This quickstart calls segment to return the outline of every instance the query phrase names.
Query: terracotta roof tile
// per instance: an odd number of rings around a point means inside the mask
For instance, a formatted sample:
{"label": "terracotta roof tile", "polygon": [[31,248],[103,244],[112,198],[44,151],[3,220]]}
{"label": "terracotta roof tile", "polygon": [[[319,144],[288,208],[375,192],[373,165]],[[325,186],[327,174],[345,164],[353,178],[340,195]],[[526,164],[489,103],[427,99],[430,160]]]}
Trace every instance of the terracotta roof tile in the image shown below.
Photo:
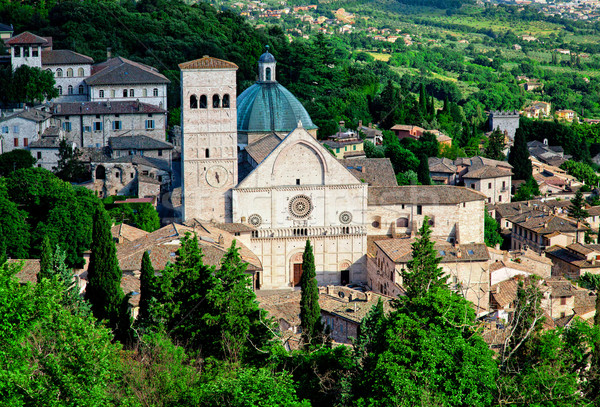
{"label": "terracotta roof tile", "polygon": [[6,45],[34,44],[46,45],[48,42],[48,40],[44,38],[31,33],[26,31],[7,40],[5,42]]}
{"label": "terracotta roof tile", "polygon": [[369,187],[368,192],[368,205],[383,205],[406,204],[430,204],[455,205],[459,203],[474,201],[484,201],[488,198],[482,193],[463,187],[443,185],[431,186],[423,186],[418,186],[377,187]]}
{"label": "terracotta roof tile", "polygon": [[337,160],[359,180],[363,180],[370,186],[392,187],[397,186],[397,181],[391,162],[388,158],[353,158],[355,159],[343,160]]}
{"label": "terracotta roof tile", "polygon": [[49,50],[45,51],[42,51],[42,65],[56,65],[79,64],[93,64],[94,60],[90,57],[84,55],[70,50]]}
{"label": "terracotta roof tile", "polygon": [[111,85],[148,84],[167,84],[171,82],[155,68],[147,65],[136,62],[120,57],[116,57],[94,66],[92,71],[92,75],[84,80],[89,86]]}

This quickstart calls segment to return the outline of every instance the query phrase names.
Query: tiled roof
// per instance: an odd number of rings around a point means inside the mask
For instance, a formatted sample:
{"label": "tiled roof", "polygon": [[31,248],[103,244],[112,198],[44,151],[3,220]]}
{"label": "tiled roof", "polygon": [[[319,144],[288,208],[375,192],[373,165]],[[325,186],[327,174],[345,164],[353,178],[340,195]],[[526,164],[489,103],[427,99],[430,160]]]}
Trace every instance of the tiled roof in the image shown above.
{"label": "tiled roof", "polygon": [[23,267],[16,275],[17,279],[22,283],[32,282],[33,283],[37,282],[37,275],[40,270],[40,259],[9,259],[8,262],[10,264],[17,264],[23,262]]}
{"label": "tiled roof", "polygon": [[42,134],[42,137],[56,137],[60,136],[61,132],[61,128],[58,126],[50,126],[44,130]]}
{"label": "tiled roof", "polygon": [[248,145],[245,150],[256,163],[259,164],[279,145],[282,140],[277,134],[273,133],[258,140]]}
{"label": "tiled roof", "polygon": [[8,25],[6,24],[0,23],[0,31],[4,31],[4,32],[8,31],[12,32],[14,30],[12,25]]}
{"label": "tiled roof", "polygon": [[474,169],[470,169],[463,177],[469,179],[485,179],[502,177],[506,177],[512,175],[511,171],[505,169],[494,167],[488,166],[484,166],[479,168]]}
{"label": "tiled roof", "polygon": [[216,58],[207,56],[205,56],[202,58],[191,61],[185,62],[178,65],[180,69],[184,70],[185,69],[238,69],[237,65],[231,62]]}
{"label": "tiled roof", "polygon": [[150,150],[173,149],[173,145],[169,143],[162,141],[143,135],[138,135],[134,136],[127,136],[109,137],[109,146],[114,150],[129,150],[133,149],[140,150]]}
{"label": "tiled roof", "polygon": [[576,220],[556,215],[539,212],[533,213],[526,213],[512,217],[508,220],[515,224],[517,224],[522,227],[533,231],[539,234],[546,235],[555,232],[560,232],[564,233],[589,230],[589,228],[582,224],[578,224]]}
{"label": "tiled roof", "polygon": [[55,103],[50,105],[52,113],[56,116],[112,114],[139,114],[158,113],[165,114],[165,110],[155,105],[134,101],[107,101],[105,102],[73,102]]}
{"label": "tiled roof", "polygon": [[590,268],[595,268],[600,269],[600,264],[595,265],[591,262],[587,261],[585,256],[567,248],[559,245],[555,245],[548,248],[545,252],[547,257],[551,259],[557,259],[570,264],[576,267],[581,269]]}
{"label": "tiled roof", "polygon": [[46,136],[36,140],[35,140],[29,143],[29,148],[37,148],[54,149],[58,149],[60,144],[61,139],[60,141],[59,137],[50,137]]}
{"label": "tiled roof", "polygon": [[90,86],[111,85],[148,84],[166,84],[171,82],[165,76],[159,73],[157,69],[149,66],[120,57],[116,57],[94,66],[92,75],[84,81]]}
{"label": "tiled roof", "polygon": [[441,173],[456,173],[457,169],[456,165],[454,165],[453,161],[447,158],[428,157],[429,170],[430,172]]}
{"label": "tiled roof", "polygon": [[551,277],[544,282],[550,289],[550,295],[552,298],[569,297],[575,296],[577,292],[582,290],[587,292],[588,290],[578,288],[572,284],[570,281],[563,277]]}
{"label": "tiled roof", "polygon": [[161,170],[166,172],[170,172],[171,168],[168,161],[166,160],[156,158],[139,156],[140,155],[127,155],[129,156],[120,157],[108,160],[102,162],[121,163],[129,163],[137,165],[142,165]]}
{"label": "tiled roof", "polygon": [[381,130],[371,127],[364,126],[360,126],[357,131],[360,131],[364,133],[367,139],[371,139],[377,137],[381,137],[383,134]]}
{"label": "tiled roof", "polygon": [[[467,262],[478,261],[485,261],[489,260],[489,255],[485,244],[469,244],[455,245],[445,242],[435,242],[434,246],[441,263],[450,262],[454,263],[463,261]],[[414,238],[394,238],[396,239],[378,240],[373,243],[378,247],[394,262],[403,264],[409,262],[412,258],[412,245],[416,239]]]}
{"label": "tiled roof", "polygon": [[[171,224],[138,239],[118,245],[117,250],[117,255],[121,269],[125,271],[135,271],[140,269],[143,253],[148,250],[153,265],[156,270],[163,270],[168,262],[175,263],[176,253],[180,244],[180,239],[184,237],[186,232],[197,233],[200,246],[204,255],[203,264],[219,266],[221,259],[235,238],[232,234],[204,223],[201,227],[192,228],[177,224]],[[240,249],[241,259],[249,264],[248,270],[261,270],[262,266],[259,259],[244,245],[238,239],[237,244]],[[218,243],[221,237],[222,242]]]}
{"label": "tiled roof", "polygon": [[55,65],[78,64],[93,64],[93,58],[89,57],[70,50],[49,50],[45,51],[42,51],[42,65]]}
{"label": "tiled roof", "polygon": [[160,185],[163,183],[162,182],[155,178],[141,174],[139,174],[138,177],[138,183],[144,183],[149,184]]}
{"label": "tiled roof", "polygon": [[513,278],[499,283],[491,286],[490,291],[492,302],[498,304],[499,309],[505,309],[509,307],[513,301],[515,301],[517,297],[518,285],[518,279]]}
{"label": "tiled roof", "polygon": [[533,200],[529,201],[515,202],[503,203],[499,203],[487,207],[496,211],[497,214],[504,218],[534,211],[537,213],[546,211],[551,212],[554,208],[561,209],[567,208],[571,203],[567,200],[560,200],[562,201],[554,200],[543,201],[537,200]]}
{"label": "tiled roof", "polygon": [[365,142],[361,139],[356,139],[352,140],[340,141],[340,142],[332,140],[326,140],[321,142],[321,144],[327,145],[329,147],[333,149],[338,148],[343,148],[347,146],[349,146],[362,144]]}
{"label": "tiled roof", "polygon": [[431,204],[454,205],[460,203],[474,201],[483,201],[487,199],[485,195],[476,191],[462,187],[443,185],[435,186],[408,186],[386,187],[369,187],[368,192],[368,205],[383,205],[406,204]]}
{"label": "tiled roof", "polygon": [[411,125],[407,125],[397,124],[392,127],[391,126],[391,130],[408,131],[410,131],[414,129],[419,130],[424,133],[425,129],[421,128],[422,127]]}
{"label": "tiled roof", "polygon": [[50,113],[36,109],[30,108],[22,111],[2,118],[0,118],[0,122],[1,122],[16,118],[21,118],[23,119],[37,122],[37,123],[46,121],[48,119],[52,116]]}
{"label": "tiled roof", "polygon": [[145,236],[149,233],[145,231],[126,224],[122,222],[121,224],[115,225],[111,228],[112,237],[116,239],[121,239],[125,241],[132,241],[140,238]]}
{"label": "tiled roof", "polygon": [[29,32],[24,32],[11,38],[5,41],[6,45],[37,44],[44,45],[49,41],[42,37],[36,35]]}
{"label": "tiled roof", "polygon": [[355,158],[351,159],[343,159],[337,160],[359,180],[364,180],[369,186],[392,187],[397,186],[397,180],[389,158]]}

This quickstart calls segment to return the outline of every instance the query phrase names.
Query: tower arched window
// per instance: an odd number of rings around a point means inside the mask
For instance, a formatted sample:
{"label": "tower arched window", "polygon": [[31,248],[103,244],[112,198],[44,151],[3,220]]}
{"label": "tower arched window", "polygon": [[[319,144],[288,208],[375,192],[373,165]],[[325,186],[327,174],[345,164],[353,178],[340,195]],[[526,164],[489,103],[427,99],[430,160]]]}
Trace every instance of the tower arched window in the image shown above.
{"label": "tower arched window", "polygon": [[153,97],[158,97],[159,95],[158,96],[159,91],[158,93],[158,88],[154,88],[153,91]]}
{"label": "tower arched window", "polygon": [[68,94],[71,95],[73,94],[73,87],[72,85],[68,85]]}
{"label": "tower arched window", "polygon": [[73,77],[73,70],[72,68],[68,68],[67,71],[67,77]]}
{"label": "tower arched window", "polygon": [[271,68],[269,67],[267,67],[265,71],[265,76],[267,81],[270,81],[272,76],[271,73]]}
{"label": "tower arched window", "polygon": [[98,96],[100,97],[98,98],[104,98],[105,92],[104,94],[104,90],[99,90]]}
{"label": "tower arched window", "polygon": [[224,94],[226,95],[223,95],[222,106],[224,108],[229,108],[230,106],[230,96],[228,94]]}
{"label": "tower arched window", "polygon": [[127,97],[128,96],[128,92],[127,89],[123,89],[123,97]]}
{"label": "tower arched window", "polygon": [[217,94],[213,95],[213,108],[219,108],[220,106],[220,99],[219,95],[215,95]]}
{"label": "tower arched window", "polygon": [[79,95],[84,94],[84,87],[83,85],[79,85],[78,88],[78,93],[81,94]]}
{"label": "tower arched window", "polygon": [[207,96],[205,95],[201,95],[200,99],[199,108],[204,109],[208,108],[207,107]]}
{"label": "tower arched window", "polygon": [[210,158],[210,151],[207,147],[205,150],[205,158]]}
{"label": "tower arched window", "polygon": [[63,72],[61,68],[58,68],[56,71],[56,77],[61,77],[63,76]]}
{"label": "tower arched window", "polygon": [[63,91],[62,86],[58,85],[60,86],[57,86],[59,96],[60,95],[64,94],[63,93]]}
{"label": "tower arched window", "polygon": [[190,109],[197,109],[198,107],[198,100],[196,95],[191,95],[190,98]]}
{"label": "tower arched window", "polygon": [[83,77],[85,75],[84,70],[84,69],[80,67],[79,69],[78,67],[78,75],[79,77]]}

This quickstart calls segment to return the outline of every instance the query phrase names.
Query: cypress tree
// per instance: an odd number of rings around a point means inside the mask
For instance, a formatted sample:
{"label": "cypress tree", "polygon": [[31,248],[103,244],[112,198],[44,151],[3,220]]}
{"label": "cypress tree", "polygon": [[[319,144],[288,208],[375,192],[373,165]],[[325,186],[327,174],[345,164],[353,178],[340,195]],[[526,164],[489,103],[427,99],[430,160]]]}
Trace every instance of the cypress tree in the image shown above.
{"label": "cypress tree", "polygon": [[104,209],[98,209],[94,215],[92,233],[92,247],[88,272],[88,282],[85,297],[90,303],[93,315],[99,320],[107,320],[110,327],[116,329],[120,319],[120,312],[124,295],[120,285],[122,274],[117,261],[115,245],[111,235],[109,217]]}
{"label": "cypress tree", "polygon": [[575,193],[575,197],[571,201],[570,205],[568,209],[568,214],[575,219],[579,221],[582,221],[589,216],[588,212],[584,208],[584,203],[583,194],[580,189]]}
{"label": "cypress tree", "polygon": [[429,217],[425,216],[422,227],[419,230],[419,236],[412,245],[412,258],[407,265],[407,269],[402,271],[403,286],[409,299],[422,297],[430,290],[436,288],[448,288],[442,268],[438,266],[441,259],[434,249],[434,242],[430,240],[431,232],[431,228],[429,224]]}
{"label": "cypress tree", "polygon": [[46,234],[43,238],[42,242],[40,260],[40,270],[37,276],[38,284],[44,278],[50,279],[52,276],[52,249],[50,243],[49,238]]}
{"label": "cypress tree", "polygon": [[419,101],[419,106],[421,114],[423,115],[427,114],[427,102],[425,88],[425,86],[422,82],[420,86]]}
{"label": "cypress tree", "polygon": [[428,158],[426,155],[422,154],[420,157],[419,164],[417,171],[417,173],[418,181],[423,185],[431,185],[431,180],[428,163]]}
{"label": "cypress tree", "polygon": [[444,99],[443,103],[443,107],[442,111],[445,112],[447,112],[449,107],[449,105],[448,107],[449,102],[447,95]]}
{"label": "cypress tree", "polygon": [[302,272],[300,283],[301,289],[300,316],[302,332],[302,337],[305,344],[308,348],[312,344],[323,343],[323,326],[321,320],[321,312],[319,302],[319,293],[316,278],[313,249],[309,239],[307,241],[303,255]]}
{"label": "cypress tree", "polygon": [[137,321],[138,324],[142,325],[148,322],[150,318],[149,307],[150,300],[153,296],[153,289],[154,271],[149,254],[146,250],[143,254],[141,265],[140,282],[140,294],[139,311]]}
{"label": "cypress tree", "polygon": [[517,129],[514,144],[509,153],[508,161],[513,167],[513,172],[514,174],[513,179],[523,180],[527,180],[532,177],[532,165],[529,159],[529,154],[526,135],[522,129]]}
{"label": "cypress tree", "polygon": [[503,151],[505,147],[504,135],[498,128],[493,131],[488,140],[488,143],[485,150],[485,157],[496,160],[504,160],[505,158]]}

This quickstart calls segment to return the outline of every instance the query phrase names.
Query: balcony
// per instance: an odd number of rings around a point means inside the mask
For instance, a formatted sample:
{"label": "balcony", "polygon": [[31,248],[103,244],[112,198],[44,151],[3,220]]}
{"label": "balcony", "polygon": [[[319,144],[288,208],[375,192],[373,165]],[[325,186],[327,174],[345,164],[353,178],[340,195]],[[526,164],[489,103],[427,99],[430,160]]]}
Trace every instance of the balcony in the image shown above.
{"label": "balcony", "polygon": [[366,226],[332,226],[330,227],[296,227],[282,228],[260,229],[252,232],[252,237],[262,239],[269,238],[312,237],[362,235],[366,235],[367,231]]}

